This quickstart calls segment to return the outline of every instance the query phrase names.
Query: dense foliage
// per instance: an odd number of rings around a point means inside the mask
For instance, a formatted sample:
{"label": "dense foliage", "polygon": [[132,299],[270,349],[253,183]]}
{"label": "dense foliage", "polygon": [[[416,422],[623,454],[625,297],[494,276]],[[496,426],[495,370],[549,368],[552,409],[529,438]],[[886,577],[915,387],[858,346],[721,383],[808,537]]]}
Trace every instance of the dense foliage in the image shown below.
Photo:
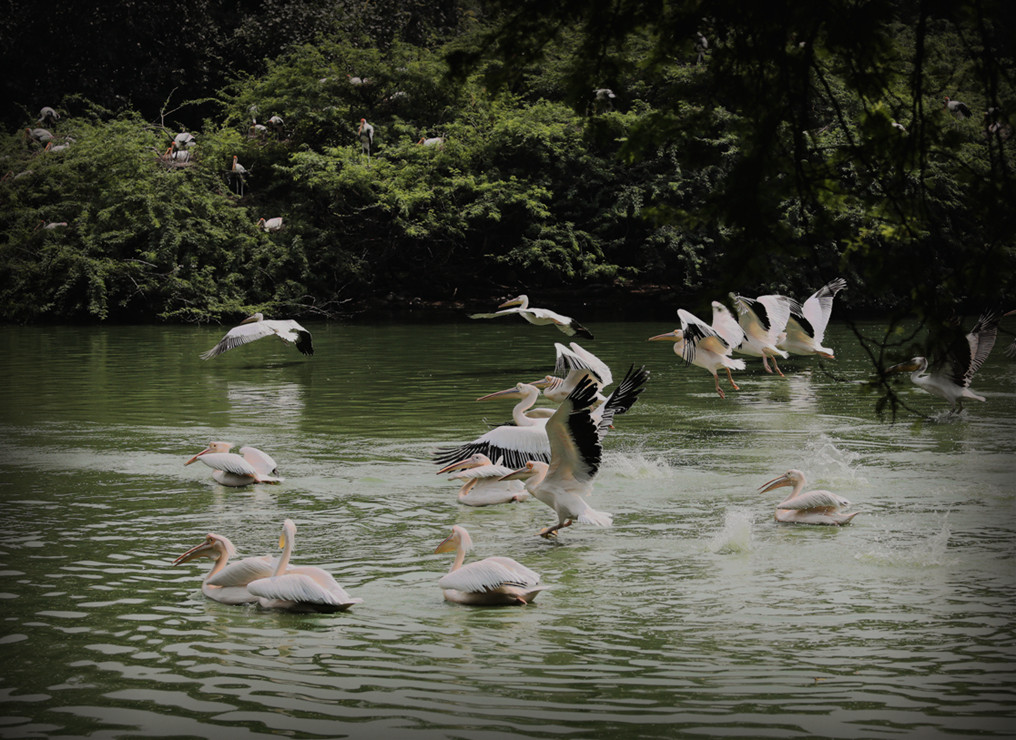
{"label": "dense foliage", "polygon": [[[804,3],[676,2],[450,3],[437,10],[421,3],[193,3],[185,20],[147,4],[123,0],[98,13],[147,52],[129,68],[115,49],[77,28],[50,58],[66,80],[11,66],[7,133],[0,142],[0,318],[10,321],[127,318],[209,321],[255,308],[288,315],[338,315],[372,297],[433,302],[578,286],[621,301],[652,291],[666,316],[677,299],[706,314],[710,297],[777,290],[802,297],[837,274],[848,278],[852,305],[915,313],[931,326],[947,327],[954,313],[1000,305],[1013,294],[1016,222],[1011,123],[1016,28],[1001,1]],[[197,139],[186,160],[170,158],[172,137],[189,128]],[[363,153],[357,131],[361,117],[375,126],[370,155]],[[943,104],[946,94],[970,106],[971,118],[951,113]],[[59,152],[34,140],[26,129],[51,130]],[[58,108],[59,121],[35,123],[43,104]],[[257,220],[283,217],[282,231],[264,232]],[[167,41],[163,31],[175,22],[194,30]],[[28,9],[17,10],[20,28],[33,28]],[[234,156],[248,171],[241,179],[231,169]]]}

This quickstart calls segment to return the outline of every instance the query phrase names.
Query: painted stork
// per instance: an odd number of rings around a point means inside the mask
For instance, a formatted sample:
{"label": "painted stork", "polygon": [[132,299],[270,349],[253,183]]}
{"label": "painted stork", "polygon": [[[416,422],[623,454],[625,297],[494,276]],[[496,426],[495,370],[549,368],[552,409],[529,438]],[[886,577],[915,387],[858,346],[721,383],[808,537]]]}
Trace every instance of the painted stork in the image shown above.
{"label": "painted stork", "polygon": [[792,486],[792,492],[777,506],[775,521],[786,523],[822,525],[843,525],[849,523],[859,512],[845,513],[845,509],[852,505],[848,500],[826,490],[812,490],[802,494],[806,481],[804,473],[799,470],[791,469],[784,474],[764,484],[759,488],[759,492],[764,493],[785,486]]}
{"label": "painted stork", "polygon": [[944,101],[944,108],[957,117],[966,118],[971,117],[972,113],[969,107],[964,103],[960,101],[952,100],[949,96],[945,96]]}
{"label": "painted stork", "polygon": [[283,227],[283,217],[275,217],[268,219],[262,217],[259,220],[257,225],[265,232],[275,232],[280,231]]}
{"label": "painted stork", "polygon": [[314,353],[311,333],[294,320],[274,320],[264,319],[263,315],[259,312],[248,317],[237,326],[230,330],[214,347],[199,356],[203,359],[208,360],[236,347],[273,335],[288,343],[293,344],[302,354],[310,356]]}
{"label": "painted stork", "polygon": [[367,122],[365,118],[361,118],[358,134],[362,150],[367,156],[369,164],[371,150],[373,143],[374,131],[374,127]]}

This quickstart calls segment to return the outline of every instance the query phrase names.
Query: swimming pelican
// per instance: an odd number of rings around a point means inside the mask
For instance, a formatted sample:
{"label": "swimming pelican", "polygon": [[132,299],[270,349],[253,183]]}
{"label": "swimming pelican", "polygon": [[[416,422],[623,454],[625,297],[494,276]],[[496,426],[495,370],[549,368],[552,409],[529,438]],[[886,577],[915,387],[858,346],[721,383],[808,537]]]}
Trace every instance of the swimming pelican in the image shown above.
{"label": "swimming pelican", "polygon": [[201,354],[201,358],[207,360],[231,349],[266,337],[274,335],[286,342],[294,345],[304,355],[313,355],[313,346],[311,333],[294,320],[265,320],[262,313],[255,313],[230,330],[213,348]]}
{"label": "swimming pelican", "polygon": [[762,357],[765,372],[774,372],[769,368],[768,360],[772,359],[776,373],[783,376],[776,361],[776,356],[786,358],[790,355],[777,347],[785,338],[785,329],[795,302],[787,296],[775,295],[767,295],[752,299],[731,293],[730,296],[739,314],[739,322],[745,333],[745,341],[738,347],[732,348],[737,352],[751,356]]}
{"label": "swimming pelican", "polygon": [[288,567],[294,545],[296,526],[292,519],[285,519],[278,546],[284,551],[277,562],[273,575],[250,582],[247,586],[248,591],[258,598],[260,605],[265,608],[282,609],[305,612],[330,612],[345,611],[355,604],[362,603],[363,599],[351,597],[329,573],[315,566]]}
{"label": "swimming pelican", "polygon": [[775,521],[789,523],[823,525],[841,525],[849,523],[858,512],[844,513],[843,510],[852,504],[844,498],[825,490],[813,490],[802,494],[806,481],[804,473],[799,470],[791,469],[784,474],[762,485],[759,490],[761,494],[784,486],[793,486],[791,493],[777,506]]}
{"label": "swimming pelican", "polygon": [[438,585],[442,588],[445,600],[461,604],[497,606],[506,605],[524,605],[534,600],[538,593],[548,587],[539,584],[540,576],[511,558],[495,556],[463,565],[465,554],[473,545],[470,535],[463,527],[456,525],[452,529],[452,534],[437,546],[435,554],[456,550],[456,557],[449,572],[438,581]]}
{"label": "swimming pelican", "polygon": [[477,453],[483,454],[492,459],[499,459],[513,468],[520,466],[528,460],[550,460],[551,449],[545,429],[548,418],[533,418],[524,413],[535,403],[540,391],[530,384],[520,383],[516,387],[482,397],[522,397],[513,410],[513,424],[505,424],[492,429],[471,442],[455,447],[442,448],[432,456],[436,463],[444,466],[456,461],[463,460]]}
{"label": "swimming pelican", "polygon": [[463,483],[458,493],[458,500],[460,504],[471,506],[485,506],[523,501],[530,497],[521,481],[501,481],[502,477],[512,472],[512,469],[500,464],[494,464],[487,455],[477,453],[465,459],[450,464],[439,470],[436,474],[455,473],[448,480],[461,480]]}
{"label": "swimming pelican", "polygon": [[571,318],[547,309],[529,307],[529,298],[523,294],[504,302],[498,306],[498,311],[494,313],[476,313],[469,316],[473,319],[488,319],[517,314],[530,323],[536,325],[554,324],[562,333],[571,336],[577,335],[589,339],[593,339],[592,333]]}
{"label": "swimming pelican", "polygon": [[714,378],[716,392],[723,399],[725,395],[719,384],[718,370],[722,367],[726,370],[730,384],[734,390],[739,390],[731,375],[731,369],[744,370],[745,366],[744,360],[730,358],[732,348],[718,332],[686,310],[678,309],[678,316],[681,321],[681,329],[652,337],[647,341],[674,341],[674,352],[684,358],[686,362],[696,365],[710,372]]}
{"label": "swimming pelican", "polygon": [[208,598],[226,604],[241,604],[257,602],[258,597],[251,594],[246,587],[251,581],[271,576],[275,569],[275,560],[267,556],[251,557],[232,563],[227,562],[235,553],[235,547],[229,539],[216,533],[208,533],[204,541],[173,560],[173,566],[201,557],[214,558],[216,562],[202,581],[202,592]]}
{"label": "swimming pelican", "polygon": [[966,398],[983,402],[986,398],[973,392],[969,387],[974,375],[987,358],[996,340],[999,318],[997,314],[986,312],[979,319],[964,341],[955,342],[946,355],[935,362],[930,371],[927,358],[919,356],[889,368],[886,373],[911,372],[911,382],[923,390],[944,399],[950,404],[951,412],[962,412],[962,403]]}
{"label": "swimming pelican", "polygon": [[282,480],[275,476],[277,469],[275,461],[265,453],[255,448],[247,446],[240,448],[240,455],[229,452],[234,446],[232,442],[218,441],[211,441],[206,449],[196,454],[186,462],[185,466],[199,460],[214,470],[212,477],[220,484],[230,486],[242,486],[255,483],[278,483]]}
{"label": "swimming pelican", "polygon": [[501,480],[525,480],[526,490],[557,513],[558,523],[541,530],[538,534],[546,538],[556,537],[559,529],[569,526],[575,521],[603,527],[612,526],[612,514],[593,510],[584,499],[592,490],[592,481],[599,467],[602,449],[597,427],[589,411],[595,397],[596,387],[592,379],[586,378],[580,382],[547,423],[546,430],[551,446],[551,463],[529,460],[524,466],[506,476]]}
{"label": "swimming pelican", "polygon": [[847,285],[843,278],[835,278],[806,299],[799,309],[794,305],[787,323],[784,341],[779,344],[779,348],[796,355],[817,355],[834,360],[833,350],[822,346],[825,331],[830,318],[835,295]]}

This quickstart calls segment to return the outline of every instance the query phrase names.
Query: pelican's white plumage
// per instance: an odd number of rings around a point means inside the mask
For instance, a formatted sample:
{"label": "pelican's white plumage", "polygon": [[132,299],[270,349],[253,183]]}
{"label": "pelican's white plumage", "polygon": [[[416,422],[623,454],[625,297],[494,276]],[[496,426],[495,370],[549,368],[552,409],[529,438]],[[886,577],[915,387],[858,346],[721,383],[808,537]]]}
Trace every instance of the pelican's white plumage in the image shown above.
{"label": "pelican's white plumage", "polygon": [[276,336],[287,343],[292,344],[304,355],[313,355],[313,346],[311,333],[294,320],[266,320],[261,313],[255,313],[232,329],[211,349],[201,354],[201,358],[206,360],[238,347],[268,336]]}
{"label": "pelican's white plumage", "polygon": [[530,497],[521,481],[501,481],[503,477],[513,471],[499,462],[495,464],[485,455],[478,453],[464,459],[450,464],[438,471],[437,474],[453,473],[448,480],[462,480],[462,485],[457,495],[460,504],[476,507],[523,501]]}
{"label": "pelican's white plumage", "polygon": [[556,536],[559,529],[569,526],[575,521],[606,527],[611,526],[613,515],[592,509],[584,498],[592,491],[592,481],[599,467],[602,450],[597,424],[592,418],[590,411],[596,392],[596,385],[590,378],[584,378],[547,422],[546,429],[551,449],[551,463],[529,460],[523,467],[504,477],[505,480],[521,479],[526,481],[526,488],[532,495],[555,511],[558,517],[557,523],[540,531],[540,535],[546,537]]}
{"label": "pelican's white plumage", "polygon": [[777,374],[783,375],[776,361],[776,356],[784,358],[788,357],[788,353],[778,348],[779,344],[785,340],[785,329],[795,303],[790,297],[779,295],[766,295],[753,299],[733,294],[729,294],[738,312],[738,320],[745,334],[745,339],[734,351],[751,356],[762,357],[765,372],[773,372],[769,367],[768,360],[772,360]]}
{"label": "pelican's white plumage", "polygon": [[678,316],[681,322],[681,329],[652,337],[647,341],[674,341],[674,352],[680,356],[687,362],[706,369],[713,375],[716,391],[721,398],[726,398],[719,384],[718,369],[725,368],[729,381],[734,390],[739,390],[731,375],[731,369],[742,370],[746,367],[743,360],[736,360],[731,357],[732,345],[715,329],[684,309],[678,309]]}
{"label": "pelican's white plumage", "polygon": [[800,355],[817,355],[831,359],[835,356],[833,350],[823,346],[824,335],[830,319],[834,299],[837,293],[846,287],[846,281],[841,278],[836,278],[825,285],[804,301],[799,310],[794,305],[786,325],[785,336],[779,347],[791,354]]}
{"label": "pelican's white plumage", "polygon": [[242,604],[256,602],[258,598],[247,590],[247,586],[251,581],[270,576],[275,569],[275,560],[267,556],[246,558],[232,563],[227,562],[235,553],[235,547],[227,537],[214,533],[208,533],[204,541],[181,555],[174,560],[173,566],[201,557],[215,558],[215,563],[202,582],[202,591],[207,598],[227,604]]}
{"label": "pelican's white plumage", "polygon": [[540,585],[540,578],[538,574],[509,557],[495,556],[463,565],[465,554],[473,545],[471,537],[463,527],[456,525],[452,529],[452,534],[437,546],[435,553],[456,551],[456,556],[450,571],[438,581],[447,601],[471,605],[524,605],[532,601],[546,586]]}
{"label": "pelican's white plumage", "polygon": [[247,587],[248,591],[258,598],[260,605],[265,608],[282,609],[307,612],[330,612],[343,611],[358,603],[362,603],[362,599],[351,597],[329,573],[315,566],[288,567],[294,545],[296,526],[292,519],[285,519],[278,546],[284,550],[277,562],[273,575],[250,582]]}
{"label": "pelican's white plumage", "polygon": [[254,483],[278,483],[282,480],[276,476],[277,464],[269,455],[256,448],[246,446],[240,449],[240,455],[229,452],[234,446],[231,442],[221,441],[212,441],[206,448],[189,459],[184,466],[200,461],[214,470],[212,477],[220,484],[230,486],[242,486]]}
{"label": "pelican's white plumage", "polygon": [[955,342],[946,354],[935,362],[930,371],[927,358],[919,356],[888,369],[887,373],[904,371],[911,372],[911,381],[921,389],[946,400],[954,412],[962,411],[963,400],[986,401],[985,397],[975,393],[970,389],[972,378],[988,357],[995,343],[1000,317],[996,314],[989,312],[983,314],[970,332],[962,340]]}
{"label": "pelican's white plumage", "polygon": [[829,491],[818,489],[803,493],[806,480],[804,473],[799,470],[791,469],[784,474],[762,485],[759,490],[763,493],[784,486],[793,486],[792,491],[777,507],[775,515],[776,522],[821,525],[841,525],[849,523],[858,512],[845,513],[845,509],[852,505],[848,500]]}
{"label": "pelican's white plumage", "polygon": [[498,306],[499,311],[492,313],[476,313],[469,316],[473,319],[488,319],[517,314],[530,323],[536,325],[543,325],[552,324],[565,334],[571,336],[577,335],[589,339],[593,339],[591,332],[570,317],[546,309],[529,307],[529,298],[523,294],[504,302]]}
{"label": "pelican's white plumage", "polygon": [[568,347],[560,343],[555,343],[556,358],[553,374],[531,384],[541,389],[545,398],[556,403],[562,402],[582,377],[590,376],[597,385],[598,393],[595,405],[598,406],[607,400],[602,394],[602,390],[614,381],[609,367],[603,361],[574,342]]}

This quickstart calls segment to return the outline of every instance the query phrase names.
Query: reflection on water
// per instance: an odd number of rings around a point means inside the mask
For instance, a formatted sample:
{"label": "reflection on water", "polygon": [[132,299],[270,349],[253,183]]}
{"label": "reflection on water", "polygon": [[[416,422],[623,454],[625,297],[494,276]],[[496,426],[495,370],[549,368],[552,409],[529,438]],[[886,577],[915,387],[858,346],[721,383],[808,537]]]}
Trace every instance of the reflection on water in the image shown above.
{"label": "reflection on water", "polygon": [[[864,358],[841,327],[830,328],[836,362],[796,359],[780,364],[787,378],[765,375],[754,359],[722,402],[709,375],[645,340],[667,328],[648,324],[600,324],[589,347],[620,375],[631,363],[648,365],[654,375],[641,400],[610,433],[592,504],[615,516],[611,530],[575,525],[551,543],[534,536],[554,515],[538,501],[476,509],[456,504],[457,483],[436,475],[428,455],[439,445],[470,440],[510,414],[510,404],[476,404],[475,397],[548,373],[560,335],[548,328],[465,322],[443,325],[313,326],[317,354],[305,360],[280,343],[253,344],[204,363],[196,357],[222,335],[217,327],[9,328],[0,329],[0,356],[9,390],[0,410],[3,606],[2,736],[457,737],[672,737],[686,735],[877,737],[913,734],[1010,736],[1014,716],[1014,434],[1016,365],[996,351],[974,381],[988,401],[959,416],[937,413],[936,399],[905,391],[933,420],[885,425],[873,417]],[[274,553],[285,516],[300,527],[293,563],[324,566],[363,604],[337,615],[296,615],[212,603],[199,592],[208,561],[172,567],[172,560],[213,530],[229,536],[242,556]],[[444,603],[435,581],[449,568],[448,556],[431,554],[455,522],[468,528],[477,544],[471,556],[510,555],[537,571],[551,587],[524,609],[470,609]],[[771,518],[782,492],[759,494],[759,485],[793,467],[805,470],[811,485],[844,494],[862,512],[848,528],[780,526]],[[182,464],[212,438],[256,445],[276,458],[285,481],[279,486],[222,487],[203,466]]]}

